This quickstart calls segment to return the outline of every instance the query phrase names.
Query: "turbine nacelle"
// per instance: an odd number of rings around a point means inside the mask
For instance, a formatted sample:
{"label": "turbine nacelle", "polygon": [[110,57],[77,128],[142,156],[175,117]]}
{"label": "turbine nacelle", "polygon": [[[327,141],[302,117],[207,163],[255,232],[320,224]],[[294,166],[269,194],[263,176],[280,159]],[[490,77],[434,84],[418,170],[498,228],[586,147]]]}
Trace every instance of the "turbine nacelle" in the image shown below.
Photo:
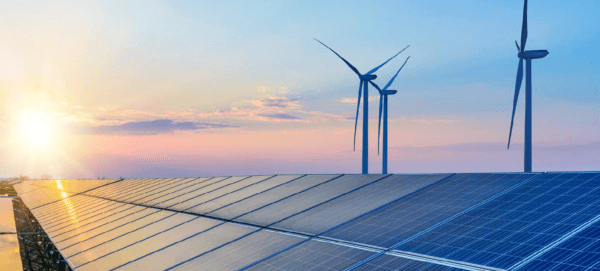
{"label": "turbine nacelle", "polygon": [[368,81],[369,81],[373,80],[377,78],[377,75],[371,74],[365,74],[367,75],[363,75],[359,76],[361,80]]}
{"label": "turbine nacelle", "polygon": [[539,59],[544,57],[548,55],[550,53],[546,50],[529,50],[531,51],[520,52],[519,51],[518,56],[519,58],[528,59]]}
{"label": "turbine nacelle", "polygon": [[380,94],[385,95],[393,95],[397,93],[397,90],[384,90],[380,92],[382,93]]}

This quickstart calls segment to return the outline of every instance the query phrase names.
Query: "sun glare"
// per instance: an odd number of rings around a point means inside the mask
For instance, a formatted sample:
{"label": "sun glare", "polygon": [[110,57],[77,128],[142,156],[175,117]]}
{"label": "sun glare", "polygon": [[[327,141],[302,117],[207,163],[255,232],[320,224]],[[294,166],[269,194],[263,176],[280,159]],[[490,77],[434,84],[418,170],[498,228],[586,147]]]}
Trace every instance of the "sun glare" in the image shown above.
{"label": "sun glare", "polygon": [[20,128],[19,131],[19,136],[22,141],[31,146],[36,147],[49,145],[55,135],[54,122],[50,116],[41,112],[27,110],[21,112],[19,123]]}

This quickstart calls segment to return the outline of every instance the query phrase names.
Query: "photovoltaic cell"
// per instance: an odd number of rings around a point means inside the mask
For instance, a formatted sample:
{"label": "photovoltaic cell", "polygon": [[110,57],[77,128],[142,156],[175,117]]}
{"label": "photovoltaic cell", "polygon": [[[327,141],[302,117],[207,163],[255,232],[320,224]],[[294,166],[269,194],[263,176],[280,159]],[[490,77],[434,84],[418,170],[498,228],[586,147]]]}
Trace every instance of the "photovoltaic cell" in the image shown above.
{"label": "photovoltaic cell", "polygon": [[182,179],[178,179],[178,181],[172,183],[149,192],[129,198],[125,201],[132,203],[139,203],[151,198],[155,197],[157,194],[161,194],[167,192],[167,191],[171,191],[183,188],[189,183],[192,182],[198,178],[184,178]]}
{"label": "photovoltaic cell", "polygon": [[218,183],[231,177],[215,177],[205,180],[198,180],[194,181],[189,185],[177,190],[172,192],[159,195],[156,197],[143,202],[144,205],[149,206],[155,206],[164,208],[170,206],[179,202],[186,199],[193,197],[198,190],[205,188],[209,191],[208,187],[214,187]]}
{"label": "photovoltaic cell", "polygon": [[376,252],[315,240],[313,239],[282,251],[255,263],[244,270],[295,270],[299,271],[310,270],[343,270],[356,264],[375,254]]}
{"label": "photovoltaic cell", "polygon": [[353,270],[385,271],[400,270],[423,271],[459,271],[464,269],[452,267],[426,262],[409,259],[393,255],[386,254],[365,263]]}
{"label": "photovoltaic cell", "polygon": [[183,182],[182,182],[177,185],[173,186],[163,189],[145,197],[133,201],[133,203],[148,205],[147,202],[157,199],[170,194],[178,192],[176,191],[186,190],[195,185],[203,183],[209,180],[211,178],[190,178]]}
{"label": "photovoltaic cell", "polygon": [[247,187],[251,186],[256,183],[264,180],[272,176],[250,176],[252,177],[245,178],[235,182],[230,183],[219,188],[206,193],[185,201],[169,207],[167,209],[182,211],[184,210],[188,212],[197,213],[201,213],[197,210],[193,209],[197,206],[206,202],[211,201],[220,197]]}
{"label": "photovoltaic cell", "polygon": [[132,243],[152,235],[154,230],[159,231],[165,230],[185,221],[186,216],[173,217],[176,213],[169,211],[160,211],[135,220],[118,227],[104,231],[94,231],[84,234],[75,238],[56,243],[56,245],[67,257],[71,257],[83,253],[88,250],[100,246],[108,246],[120,248],[118,243]]}
{"label": "photovoltaic cell", "polygon": [[233,242],[213,251],[188,261],[182,263],[171,268],[177,270],[238,270],[252,263],[300,242],[306,239],[304,238],[275,232],[266,230],[253,233],[237,241]]}
{"label": "photovoltaic cell", "polygon": [[[185,261],[191,258],[212,250],[258,230],[257,228],[241,226],[229,223],[225,223],[206,231],[194,235],[169,246],[164,246],[173,242],[163,243],[163,248],[153,252],[117,268],[114,270],[163,270]],[[148,239],[148,242],[141,242],[127,251],[122,252],[126,256],[135,253],[136,256],[141,254],[137,249],[141,249],[146,245],[150,245],[157,242]],[[105,268],[92,268],[88,270],[105,270]]]}
{"label": "photovoltaic cell", "polygon": [[51,189],[45,188],[38,189],[30,193],[22,194],[20,192],[16,187],[15,189],[21,198],[28,208],[32,209],[64,199],[73,195],[74,194],[58,190]]}
{"label": "photovoltaic cell", "polygon": [[449,176],[448,174],[429,174],[425,175],[394,175],[379,181],[309,210],[298,214],[271,226],[273,227],[296,232],[308,233],[315,235],[323,232],[333,227],[374,209],[389,202]]}
{"label": "photovoltaic cell", "polygon": [[550,271],[561,270],[600,270],[600,223],[596,223],[578,233],[559,245],[520,268],[517,270],[546,270]]}
{"label": "photovoltaic cell", "polygon": [[196,206],[190,209],[187,209],[186,211],[200,214],[204,214],[223,207],[235,202],[239,201],[266,190],[285,183],[289,182],[302,176],[303,175],[277,175],[263,181],[257,182],[244,188],[219,197]]}
{"label": "photovoltaic cell", "polygon": [[211,192],[246,179],[249,176],[237,176],[233,177],[229,177],[223,178],[219,180],[213,180],[211,179],[210,183],[203,184],[202,186],[196,189],[192,190],[187,189],[180,194],[169,199],[153,205],[154,206],[165,208],[169,208],[173,206],[181,203],[186,202],[200,196],[207,194]]}
{"label": "photovoltaic cell", "polygon": [[333,180],[311,188],[301,193],[299,193],[254,211],[250,213],[234,219],[236,221],[251,223],[255,225],[262,225],[266,226],[277,222],[290,216],[314,206],[318,204],[348,192],[386,177],[390,175],[376,175],[344,175],[339,178]]}
{"label": "photovoltaic cell", "polygon": [[[212,225],[209,223],[196,223],[188,224],[193,221],[200,222],[204,221],[198,220],[194,216],[182,214],[176,214],[163,220],[157,222],[125,235],[119,238],[68,257],[68,261],[79,270],[108,270],[135,258],[158,249],[167,244],[181,238],[183,238]],[[156,242],[149,242],[153,237]]]}
{"label": "photovoltaic cell", "polygon": [[539,174],[457,174],[451,177],[425,188],[348,222],[323,234],[323,236],[387,248],[407,239],[476,205],[497,194]]}
{"label": "photovoltaic cell", "polygon": [[[136,220],[154,213],[158,212],[160,210],[152,209],[148,208],[136,207],[132,212],[132,213],[122,217],[100,225],[96,227],[89,227],[81,228],[58,235],[54,237],[54,242],[64,244],[63,246],[68,246],[72,244],[84,241],[93,237],[126,225]],[[137,209],[141,208],[141,210]]]}
{"label": "photovoltaic cell", "polygon": [[275,187],[266,191],[259,193],[235,203],[209,213],[210,215],[226,219],[232,219],[274,202],[285,198],[338,177],[342,175],[308,175],[301,178],[280,186]]}
{"label": "photovoltaic cell", "polygon": [[544,174],[509,192],[407,243],[400,245],[395,249],[461,261],[505,269],[515,264],[600,214],[600,175],[595,173],[549,173]]}
{"label": "photovoltaic cell", "polygon": [[83,225],[78,225],[78,227],[64,229],[58,232],[54,232],[53,238],[54,242],[59,242],[63,240],[67,239],[73,236],[104,226],[108,224],[114,223],[126,218],[131,215],[140,211],[146,209],[146,208],[138,206],[127,206],[129,207],[122,211],[111,216],[108,216]]}

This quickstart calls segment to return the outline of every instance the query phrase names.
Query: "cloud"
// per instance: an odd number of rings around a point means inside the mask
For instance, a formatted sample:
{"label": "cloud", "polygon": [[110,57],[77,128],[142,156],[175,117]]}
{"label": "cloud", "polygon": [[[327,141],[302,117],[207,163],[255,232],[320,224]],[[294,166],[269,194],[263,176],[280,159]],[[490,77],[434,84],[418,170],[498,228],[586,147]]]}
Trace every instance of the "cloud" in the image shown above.
{"label": "cloud", "polygon": [[144,135],[152,135],[165,133],[169,133],[177,131],[189,131],[214,128],[231,128],[236,126],[232,126],[221,124],[194,122],[178,122],[168,119],[158,119],[158,120],[134,122],[129,122],[117,125],[104,125],[96,127],[91,127],[87,130],[94,134],[109,134],[118,133]]}
{"label": "cloud", "polygon": [[[356,104],[358,100],[358,98],[344,98],[336,100],[336,102],[344,104]],[[372,102],[378,100],[379,100],[379,96],[370,96],[368,100],[370,101],[368,102]]]}
{"label": "cloud", "polygon": [[270,118],[278,119],[291,120],[298,120],[302,118],[300,118],[292,115],[286,114],[271,114],[269,115],[260,115],[262,116]]}

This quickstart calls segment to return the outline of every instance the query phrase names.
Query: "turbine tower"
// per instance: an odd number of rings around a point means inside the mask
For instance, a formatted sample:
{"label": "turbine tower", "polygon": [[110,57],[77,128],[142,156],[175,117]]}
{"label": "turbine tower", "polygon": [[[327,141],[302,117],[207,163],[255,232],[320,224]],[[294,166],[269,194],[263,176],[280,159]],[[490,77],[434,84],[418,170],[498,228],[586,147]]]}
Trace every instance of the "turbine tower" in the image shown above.
{"label": "turbine tower", "polygon": [[510,147],[510,142],[514,120],[516,106],[523,76],[523,59],[526,59],[526,95],[525,99],[526,104],[525,113],[525,133],[524,156],[524,172],[532,172],[532,95],[531,91],[532,87],[532,75],[531,71],[532,67],[532,59],[537,59],[545,57],[550,53],[546,50],[539,50],[525,51],[525,47],[528,33],[527,28],[527,0],[524,0],[524,6],[521,39],[521,46],[515,41],[518,51],[519,63],[516,81],[511,123],[507,149]]}
{"label": "turbine tower", "polygon": [[379,91],[380,95],[379,115],[378,136],[378,154],[379,152],[379,141],[381,128],[381,124],[382,110],[383,108],[383,117],[384,121],[383,132],[383,153],[382,174],[387,174],[388,160],[388,124],[388,95],[393,95],[398,92],[395,90],[387,90],[391,85],[399,73],[405,65],[410,57],[410,55],[404,63],[397,72],[390,80],[382,90],[373,82],[369,82]]}
{"label": "turbine tower", "polygon": [[357,123],[359,112],[360,102],[363,86],[364,84],[364,94],[363,117],[363,133],[362,156],[362,174],[368,174],[368,82],[369,82],[377,78],[377,77],[374,73],[379,69],[406,49],[408,46],[382,64],[376,67],[364,74],[362,74],[351,64],[332,49],[320,41],[315,38],[315,40],[330,50],[335,54],[342,60],[356,73],[360,80],[358,96],[357,110],[355,122],[354,141],[354,149],[355,151],[356,131],[357,127]]}

